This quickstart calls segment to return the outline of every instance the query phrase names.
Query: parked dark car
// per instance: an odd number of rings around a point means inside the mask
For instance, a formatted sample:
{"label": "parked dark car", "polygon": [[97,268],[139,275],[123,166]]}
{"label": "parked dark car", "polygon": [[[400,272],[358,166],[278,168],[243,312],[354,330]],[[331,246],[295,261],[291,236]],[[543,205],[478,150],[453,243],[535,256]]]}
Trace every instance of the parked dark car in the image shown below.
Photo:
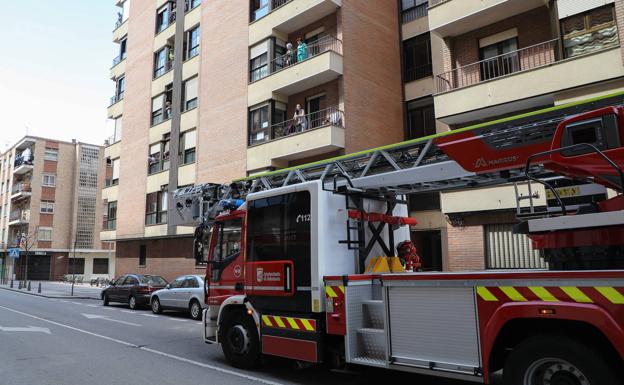
{"label": "parked dark car", "polygon": [[167,281],[163,277],[152,275],[130,274],[126,274],[110,282],[110,285],[102,291],[101,296],[104,306],[108,306],[110,302],[127,303],[131,309],[150,304],[150,297],[152,292],[163,288],[167,285]]}

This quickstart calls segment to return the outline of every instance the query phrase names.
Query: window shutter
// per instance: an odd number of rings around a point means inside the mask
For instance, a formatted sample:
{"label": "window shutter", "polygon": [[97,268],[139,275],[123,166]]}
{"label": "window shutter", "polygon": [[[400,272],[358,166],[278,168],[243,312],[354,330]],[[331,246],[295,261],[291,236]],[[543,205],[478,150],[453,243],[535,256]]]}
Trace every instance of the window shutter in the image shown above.
{"label": "window shutter", "polygon": [[191,149],[196,147],[196,131],[194,130],[195,131],[186,132],[184,135],[184,149],[186,150]]}
{"label": "window shutter", "polygon": [[152,112],[154,112],[158,110],[163,108],[164,102],[164,94],[162,94],[152,99]]}
{"label": "window shutter", "polygon": [[198,78],[196,77],[185,82],[185,101],[189,102],[187,101],[197,98],[198,94]]}

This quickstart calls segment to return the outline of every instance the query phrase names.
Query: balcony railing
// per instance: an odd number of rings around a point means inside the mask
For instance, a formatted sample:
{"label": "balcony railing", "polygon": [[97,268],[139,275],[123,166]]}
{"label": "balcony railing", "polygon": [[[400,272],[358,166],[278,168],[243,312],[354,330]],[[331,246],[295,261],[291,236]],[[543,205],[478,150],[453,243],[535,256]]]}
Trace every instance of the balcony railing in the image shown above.
{"label": "balcony railing", "polygon": [[103,221],[103,230],[108,231],[117,229],[116,228],[116,219],[107,219]]}
{"label": "balcony railing", "polygon": [[155,68],[153,78],[155,79],[163,75],[173,68],[173,60],[166,60],[164,64],[162,66]]}
{"label": "balcony railing", "polygon": [[424,78],[429,77],[433,75],[432,68],[432,63],[422,65],[413,67],[407,67],[405,70],[405,82],[409,82]]}
{"label": "balcony railing", "polygon": [[23,153],[21,153],[17,155],[14,161],[14,168],[17,168],[23,165],[27,165],[32,166],[34,161],[34,156],[33,158],[32,154],[26,157],[24,157]]}
{"label": "balcony railing", "polygon": [[558,61],[558,39],[554,39],[518,50],[470,64],[452,70],[438,75],[436,80],[437,86],[437,92],[444,92],[473,85],[517,72],[530,70],[546,66]]}
{"label": "balcony railing", "polygon": [[10,222],[17,221],[28,222],[30,218],[30,210],[15,210],[10,213],[9,220]]}
{"label": "balcony railing", "polygon": [[293,0],[270,0],[270,8],[268,3],[267,6],[260,8],[256,10],[251,10],[250,18],[250,22],[253,22],[262,18],[266,16],[282,6],[292,1]]}
{"label": "balcony railing", "polygon": [[275,124],[263,130],[261,129],[252,131],[250,136],[249,145],[255,145],[289,136],[298,134],[330,125],[343,127],[343,112],[334,106],[322,110],[310,113],[296,119],[292,119]]}
{"label": "balcony railing", "polygon": [[267,65],[253,69],[251,72],[250,81],[253,82],[297,64],[298,64],[328,51],[333,51],[339,54],[342,54],[342,41],[336,38],[328,35],[320,38],[318,41],[308,44],[306,49],[300,52],[297,48],[293,48],[293,52],[280,55],[275,58]]}
{"label": "balcony railing", "polygon": [[31,186],[29,182],[21,182],[14,185],[13,184],[12,190],[12,194],[24,193],[28,193],[31,192]]}
{"label": "balcony railing", "polygon": [[401,14],[402,19],[402,23],[407,23],[416,19],[424,17],[428,15],[428,11],[429,3],[424,3],[419,5],[403,10]]}
{"label": "balcony railing", "polygon": [[110,102],[110,106],[111,106],[122,100],[123,100],[124,96],[124,92],[121,92],[111,97]]}
{"label": "balcony railing", "polygon": [[126,54],[124,53],[123,53],[114,58],[112,63],[112,67],[114,67],[126,58]]}
{"label": "balcony railing", "polygon": [[123,18],[124,17],[118,17],[115,23],[113,31],[119,28],[125,21]]}

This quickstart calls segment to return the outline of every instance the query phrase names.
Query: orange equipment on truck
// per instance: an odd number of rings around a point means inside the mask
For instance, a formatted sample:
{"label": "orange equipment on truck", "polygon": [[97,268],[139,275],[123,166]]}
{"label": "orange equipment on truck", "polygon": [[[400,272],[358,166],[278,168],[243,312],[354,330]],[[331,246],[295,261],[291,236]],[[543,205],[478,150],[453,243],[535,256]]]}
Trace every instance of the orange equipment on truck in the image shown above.
{"label": "orange equipment on truck", "polygon": [[[312,363],[355,364],[489,383],[493,372],[503,369],[506,385],[620,385],[624,350],[624,270],[624,201],[622,197],[624,153],[624,92],[358,153],[238,180],[228,185],[208,184],[180,189],[175,193],[176,209],[171,218],[184,225],[199,224],[196,233],[196,256],[207,260],[205,293],[209,308],[204,311],[204,341],[221,344],[227,360],[236,367],[248,368],[258,364],[262,354],[279,356]],[[512,183],[528,190],[529,196],[518,193],[518,232],[527,233],[548,263],[550,270],[449,273],[417,272],[419,260],[407,241],[414,219],[409,218],[405,195]],[[364,273],[371,262],[394,256],[397,244],[400,252],[407,251],[407,272],[396,273],[387,263],[373,273]],[[579,193],[572,202],[561,191],[581,191],[587,183],[610,190],[599,200],[587,200]],[[538,206],[534,201],[535,183],[543,185],[553,204]]]}

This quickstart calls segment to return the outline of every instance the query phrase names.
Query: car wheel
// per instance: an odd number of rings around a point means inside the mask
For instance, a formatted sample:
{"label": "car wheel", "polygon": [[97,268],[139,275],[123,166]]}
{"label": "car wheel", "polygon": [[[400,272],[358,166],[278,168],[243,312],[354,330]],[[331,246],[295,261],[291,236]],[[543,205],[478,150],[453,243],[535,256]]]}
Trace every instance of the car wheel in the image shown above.
{"label": "car wheel", "polygon": [[103,294],[103,298],[102,296],[103,302],[103,306],[109,306],[109,299],[107,294]]}
{"label": "car wheel", "polygon": [[162,313],[162,310],[160,302],[158,298],[159,297],[154,297],[151,302],[151,307],[152,311],[154,314],[158,314]]}
{"label": "car wheel", "polygon": [[233,311],[226,315],[223,322],[220,341],[221,341],[222,349],[227,360],[232,366],[243,369],[249,369],[257,366],[260,360],[260,346],[257,329],[255,323],[252,318],[242,311]]}
{"label": "car wheel", "polygon": [[517,346],[507,358],[503,372],[504,384],[509,385],[551,385],[555,384],[588,385],[615,385],[621,383],[616,379],[617,375],[600,353],[589,346],[565,336],[551,335],[540,335],[528,339]]}
{"label": "car wheel", "polygon": [[134,310],[138,309],[137,308],[136,298],[132,295],[131,295],[128,302],[130,309]]}
{"label": "car wheel", "polygon": [[200,320],[202,317],[202,308],[200,304],[197,300],[192,300],[189,309],[191,318],[195,320]]}

